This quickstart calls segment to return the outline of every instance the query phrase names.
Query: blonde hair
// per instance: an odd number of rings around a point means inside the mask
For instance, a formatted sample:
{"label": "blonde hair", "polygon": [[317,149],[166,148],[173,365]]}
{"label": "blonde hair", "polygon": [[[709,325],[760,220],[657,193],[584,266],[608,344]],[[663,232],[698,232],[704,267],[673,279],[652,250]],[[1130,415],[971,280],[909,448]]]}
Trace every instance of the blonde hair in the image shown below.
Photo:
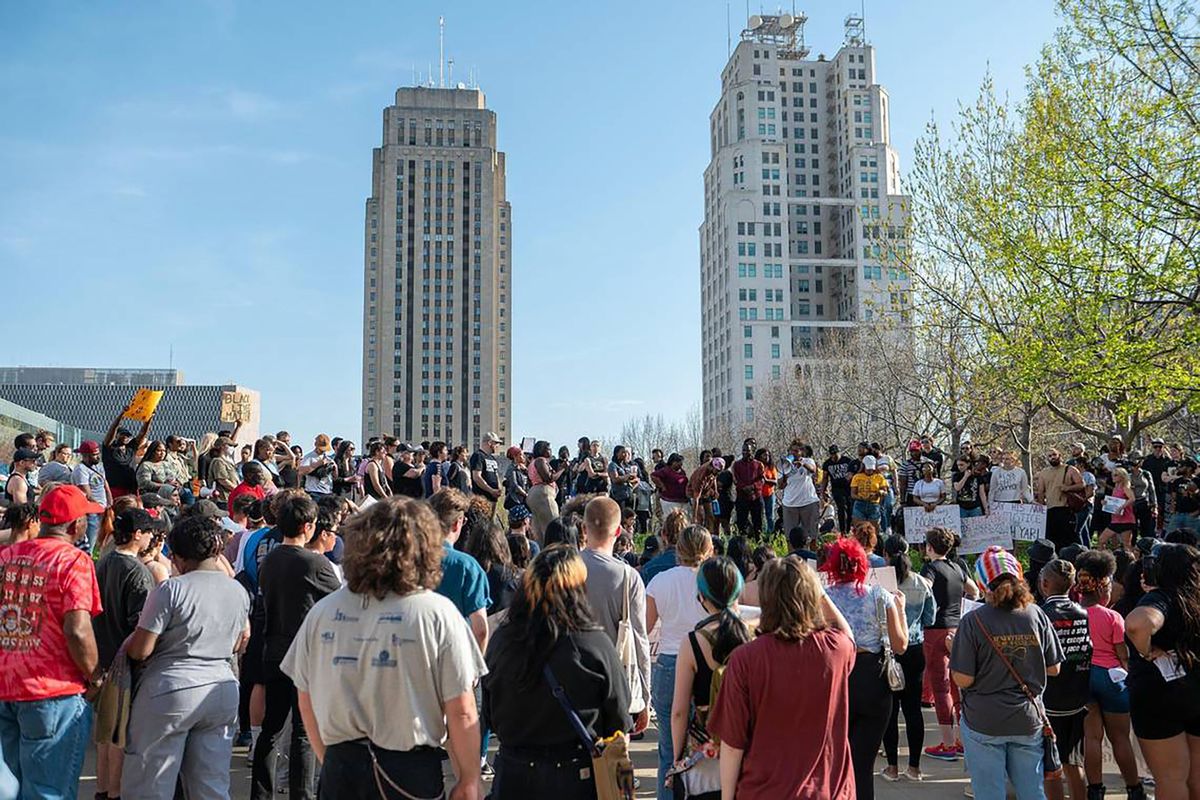
{"label": "blonde hair", "polygon": [[783,640],[794,641],[802,639],[811,633],[827,627],[821,607],[822,589],[815,572],[797,556],[791,555],[781,559],[772,559],[763,566],[758,579],[762,610],[758,631],[758,635],[772,634]]}
{"label": "blonde hair", "polygon": [[697,566],[712,554],[713,548],[711,536],[707,529],[699,525],[690,525],[682,531],[676,544],[676,553],[679,564],[685,566]]}
{"label": "blonde hair", "polygon": [[1130,479],[1129,472],[1124,468],[1117,467],[1119,468],[1112,470],[1112,476],[1114,483],[1117,482],[1128,484]]}

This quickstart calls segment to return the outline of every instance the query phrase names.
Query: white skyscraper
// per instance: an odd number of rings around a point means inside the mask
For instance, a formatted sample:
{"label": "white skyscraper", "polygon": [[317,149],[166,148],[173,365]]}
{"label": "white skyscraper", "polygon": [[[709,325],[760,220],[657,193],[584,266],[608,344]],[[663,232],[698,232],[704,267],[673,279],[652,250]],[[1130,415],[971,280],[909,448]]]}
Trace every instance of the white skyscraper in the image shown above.
{"label": "white skyscraper", "polygon": [[507,441],[511,425],[511,209],[505,194],[505,154],[497,149],[496,114],[487,108],[482,90],[460,86],[456,89],[425,86],[398,89],[394,104],[384,110],[382,146],[374,149],[372,193],[366,204],[365,250],[362,436],[393,434],[409,441],[443,440],[449,443],[477,443],[484,432],[494,432]]}
{"label": "white skyscraper", "polygon": [[898,158],[890,145],[888,93],[875,80],[874,48],[864,42],[861,18],[846,18],[846,40],[834,56],[811,59],[803,41],[804,16],[752,16],[722,73],[721,96],[710,118],[711,160],[704,174],[705,218],[701,228],[703,417],[706,431],[734,430],[753,421],[755,396],[765,382],[781,378],[820,343],[822,331],[872,322],[891,315],[907,318],[912,286],[905,270],[889,265],[888,250],[902,248],[909,199],[900,193]]}

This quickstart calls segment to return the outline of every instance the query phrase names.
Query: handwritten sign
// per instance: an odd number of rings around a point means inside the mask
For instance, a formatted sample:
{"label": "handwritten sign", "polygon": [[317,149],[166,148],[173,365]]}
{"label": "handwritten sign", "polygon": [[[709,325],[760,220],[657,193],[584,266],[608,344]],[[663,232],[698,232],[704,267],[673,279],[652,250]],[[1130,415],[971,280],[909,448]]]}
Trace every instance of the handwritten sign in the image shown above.
{"label": "handwritten sign", "polygon": [[239,421],[245,422],[251,419],[252,411],[252,403],[250,394],[245,392],[221,392],[220,423],[235,423]]}
{"label": "handwritten sign", "polygon": [[[883,567],[869,568],[866,582],[868,586],[877,585],[891,593],[898,590],[895,568],[889,565]],[[828,587],[830,583],[828,573],[817,571],[817,561],[809,559],[807,563],[811,569],[818,572],[818,576],[823,586]]]}
{"label": "handwritten sign", "polygon": [[920,544],[924,542],[926,532],[932,528],[939,527],[945,528],[961,535],[962,530],[959,509],[957,505],[939,505],[931,512],[926,512],[923,507],[905,507],[904,512],[905,538],[910,544]]}
{"label": "handwritten sign", "polygon": [[1030,504],[1004,504],[996,503],[991,510],[991,516],[1007,520],[1011,531],[1012,539],[1016,541],[1034,541],[1044,537],[1046,528],[1046,507],[1042,505]]}
{"label": "handwritten sign", "polygon": [[999,546],[1009,550],[1013,550],[1013,538],[1010,518],[993,514],[989,516],[966,518],[962,519],[961,545],[958,551],[962,554],[975,554],[984,552],[988,547]]}
{"label": "handwritten sign", "polygon": [[123,413],[123,417],[140,422],[146,422],[150,420],[163,396],[164,391],[139,388]]}

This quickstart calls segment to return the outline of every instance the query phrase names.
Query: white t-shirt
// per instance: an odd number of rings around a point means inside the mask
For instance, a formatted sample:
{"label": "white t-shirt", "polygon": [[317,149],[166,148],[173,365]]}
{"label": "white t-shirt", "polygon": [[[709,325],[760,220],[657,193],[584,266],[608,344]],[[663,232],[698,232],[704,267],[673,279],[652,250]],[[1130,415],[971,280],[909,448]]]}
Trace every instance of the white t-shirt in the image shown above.
{"label": "white t-shirt", "polygon": [[379,748],[406,751],[419,746],[440,747],[447,735],[442,703],[472,691],[477,680],[488,670],[467,622],[449,599],[425,589],[404,596],[390,595],[382,601],[350,592],[345,586],[320,600],[308,613],[280,667],[292,679],[299,690],[309,693],[321,735],[327,745],[367,738]]}
{"label": "white t-shirt", "polygon": [[782,466],[782,473],[787,479],[783,490],[781,504],[786,507],[797,508],[809,505],[819,500],[813,480],[813,476],[804,465],[815,468],[815,462],[811,459],[805,458],[800,460],[799,464],[794,464],[785,460]]}
{"label": "white t-shirt", "polygon": [[945,482],[939,478],[935,478],[931,481],[927,481],[923,479],[917,481],[914,485],[912,491],[913,496],[920,502],[930,504],[937,504],[941,502],[945,492]]}
{"label": "white t-shirt", "polygon": [[706,614],[697,597],[698,593],[696,571],[693,567],[677,566],[655,575],[646,588],[646,595],[654,599],[661,624],[659,640],[659,654],[676,656],[686,636]]}
{"label": "white t-shirt", "polygon": [[71,483],[79,487],[95,502],[107,508],[107,498],[105,490],[105,474],[102,464],[91,466],[80,463],[74,467],[71,476]]}
{"label": "white t-shirt", "polygon": [[[322,478],[318,478],[311,473],[305,474],[304,489],[309,492],[327,494],[331,494],[333,490],[333,471]],[[299,466],[303,467],[312,466],[321,463],[322,455],[313,450],[301,460]],[[332,459],[327,459],[328,463],[333,464]]]}

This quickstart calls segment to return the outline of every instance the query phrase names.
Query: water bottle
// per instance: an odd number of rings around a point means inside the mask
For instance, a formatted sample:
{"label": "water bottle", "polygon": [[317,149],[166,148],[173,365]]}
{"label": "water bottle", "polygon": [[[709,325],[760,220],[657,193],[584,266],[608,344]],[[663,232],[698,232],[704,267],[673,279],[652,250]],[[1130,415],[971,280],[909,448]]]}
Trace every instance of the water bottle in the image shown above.
{"label": "water bottle", "polygon": [[718,499],[711,500],[711,507],[712,513],[714,517],[721,517],[721,512],[720,503]]}

